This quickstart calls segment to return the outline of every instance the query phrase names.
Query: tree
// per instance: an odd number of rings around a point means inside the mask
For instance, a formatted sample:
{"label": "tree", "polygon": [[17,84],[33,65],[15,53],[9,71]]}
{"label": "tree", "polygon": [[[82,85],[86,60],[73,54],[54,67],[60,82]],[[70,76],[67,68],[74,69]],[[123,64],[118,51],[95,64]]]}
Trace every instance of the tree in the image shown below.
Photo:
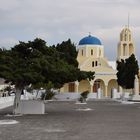
{"label": "tree", "polygon": [[[61,58],[60,52],[58,52],[56,48],[46,46],[46,42],[44,40],[36,38],[36,39],[32,41],[28,41],[27,43],[23,42],[19,42],[19,44],[14,46],[11,50],[7,50],[3,49],[0,50],[0,77],[5,79],[7,83],[8,82],[15,85],[16,90],[16,94],[14,102],[14,109],[13,113],[16,113],[16,110],[19,104],[20,100],[21,93],[24,88],[29,85],[40,85],[39,83],[46,83],[40,86],[45,85],[50,82],[52,82],[54,86],[54,88],[58,88],[62,87],[64,83],[67,83],[73,81],[85,79],[93,79],[94,77],[94,72],[81,72],[75,64],[73,66],[73,62],[67,60],[62,57]],[[76,60],[74,60],[76,58],[75,55],[72,59],[76,62]],[[65,50],[64,53],[65,55]]]}
{"label": "tree", "polygon": [[94,77],[94,72],[90,72],[80,71],[79,67],[78,69],[77,55],[76,46],[75,47],[74,42],[73,44],[69,38],[67,41],[63,41],[62,43],[56,45],[51,46],[51,48],[55,49],[55,55],[52,57],[56,58],[50,61],[53,63],[53,72],[50,72],[54,75],[48,74],[51,75],[51,80],[54,85],[54,87],[60,88],[61,87],[66,83],[76,81],[76,80],[80,81],[84,79],[87,79],[92,80]]}
{"label": "tree", "polygon": [[117,76],[117,81],[120,86],[125,89],[133,89],[134,87],[134,85],[135,75],[139,75],[138,74],[139,69],[138,62],[136,59],[134,54],[133,54],[128,58],[124,60],[118,61],[117,62],[117,71],[118,69]]}
{"label": "tree", "polygon": [[53,84],[55,89],[56,88],[61,88],[64,84],[69,82],[73,82],[77,80],[80,81],[84,79],[88,79],[90,80],[94,78],[94,72],[90,72],[80,71],[80,69],[79,68],[69,64],[65,61],[62,59],[58,59],[56,62],[55,59],[52,59],[50,63],[51,63],[50,68],[49,66],[49,71],[45,73],[45,77],[47,77],[46,81],[44,82],[48,83],[50,80]]}
{"label": "tree", "polygon": [[63,59],[69,64],[73,65],[77,67],[78,65],[77,59],[76,61],[77,56],[76,45],[75,47],[74,42],[73,44],[69,38],[67,41],[64,41],[60,44],[56,44],[58,45],[54,46],[59,53],[61,59]]}
{"label": "tree", "polygon": [[[30,84],[35,84],[39,82],[41,82],[45,79],[42,74],[42,71],[44,67],[44,64],[47,64],[47,59],[43,59],[44,55],[42,55],[46,49],[46,45],[44,41],[40,39],[36,39],[32,42],[28,42],[28,43],[21,42],[13,48],[10,50],[4,50],[1,52],[0,59],[0,70],[1,68],[0,76],[7,80],[5,81],[7,82],[11,82],[11,84],[14,84],[16,89],[16,94],[14,102],[14,109],[13,113],[16,113],[16,108],[18,107],[22,90],[27,86]],[[38,44],[38,48],[37,46]]]}

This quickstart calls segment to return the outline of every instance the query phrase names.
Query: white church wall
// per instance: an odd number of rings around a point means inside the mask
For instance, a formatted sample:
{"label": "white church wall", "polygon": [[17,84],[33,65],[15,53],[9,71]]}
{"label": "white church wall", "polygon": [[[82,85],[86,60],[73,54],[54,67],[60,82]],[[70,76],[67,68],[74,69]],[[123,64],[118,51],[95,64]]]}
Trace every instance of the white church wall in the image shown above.
{"label": "white church wall", "polygon": [[63,101],[68,100],[66,101],[71,100],[78,100],[76,99],[80,98],[80,93],[62,93],[55,95],[55,98],[54,96],[55,100]]}

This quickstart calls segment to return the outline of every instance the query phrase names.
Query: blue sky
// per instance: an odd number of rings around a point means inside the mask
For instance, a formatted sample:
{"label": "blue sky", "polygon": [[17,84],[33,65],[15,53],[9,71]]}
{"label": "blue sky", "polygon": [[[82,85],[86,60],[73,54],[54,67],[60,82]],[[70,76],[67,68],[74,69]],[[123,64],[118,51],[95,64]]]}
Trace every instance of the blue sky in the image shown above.
{"label": "blue sky", "polygon": [[34,38],[39,37],[47,41],[48,45],[56,44],[68,39],[69,37],[76,44],[78,44],[79,40],[84,37],[88,35],[89,31],[94,36],[98,37],[101,41],[104,46],[105,50],[105,54],[107,58],[111,60],[115,60],[116,58],[117,45],[119,40],[119,34],[122,29],[127,25],[127,21],[128,13],[130,13],[130,28],[133,33],[133,35],[136,47],[136,54],[139,59],[140,57],[140,38],[139,40],[140,32],[140,1],[138,0],[0,0],[0,46],[7,48],[12,47],[20,41],[26,41],[36,39]]}

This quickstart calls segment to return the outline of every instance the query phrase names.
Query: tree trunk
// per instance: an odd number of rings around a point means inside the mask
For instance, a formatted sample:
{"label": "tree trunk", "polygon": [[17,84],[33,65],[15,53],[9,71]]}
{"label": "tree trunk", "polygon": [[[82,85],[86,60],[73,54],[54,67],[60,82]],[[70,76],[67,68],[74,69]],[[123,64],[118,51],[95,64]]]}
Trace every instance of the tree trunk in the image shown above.
{"label": "tree trunk", "polygon": [[13,114],[17,114],[17,112],[16,112],[20,102],[21,95],[22,89],[16,89],[15,97],[14,100],[13,113]]}
{"label": "tree trunk", "polygon": [[124,101],[125,95],[125,88],[122,87],[122,101]]}
{"label": "tree trunk", "polygon": [[39,92],[39,90],[37,90],[36,99],[37,99]]}

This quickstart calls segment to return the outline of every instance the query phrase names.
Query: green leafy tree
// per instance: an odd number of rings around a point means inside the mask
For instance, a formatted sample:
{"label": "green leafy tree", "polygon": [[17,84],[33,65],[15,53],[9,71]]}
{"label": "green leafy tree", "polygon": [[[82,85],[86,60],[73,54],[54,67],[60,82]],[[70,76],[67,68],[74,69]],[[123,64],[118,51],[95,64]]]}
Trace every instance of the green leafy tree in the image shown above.
{"label": "green leafy tree", "polygon": [[[74,44],[69,38],[67,41],[63,41],[62,43],[56,45],[56,46],[54,45],[50,48],[54,48],[56,49],[55,56],[55,61],[54,63],[56,64],[52,65],[55,66],[54,73],[53,71],[53,76],[57,78],[54,78],[50,81],[54,80],[56,80],[52,82],[55,83],[55,86],[61,88],[64,83],[76,81],[76,80],[80,81],[84,79],[86,79],[90,80],[94,79],[94,72],[79,71],[81,70],[78,67],[77,55],[78,53]],[[57,60],[59,60],[60,60],[59,63]]]}
{"label": "green leafy tree", "polygon": [[[16,90],[16,94],[14,102],[14,110],[13,112],[15,113],[20,101],[21,92],[22,92],[24,88],[30,85],[44,86],[45,88],[45,84],[49,83],[49,82],[53,83],[54,87],[54,88],[58,88],[62,87],[64,83],[67,83],[73,81],[85,79],[89,79],[90,80],[94,78],[94,72],[88,72],[80,71],[75,63],[76,61],[76,54],[75,56],[71,55],[72,58],[74,62],[68,60],[67,61],[65,57],[61,57],[61,52],[60,52],[54,47],[50,47],[46,46],[46,42],[42,39],[36,38],[36,39],[32,41],[28,41],[27,43],[23,42],[19,42],[19,44],[15,46],[10,50],[6,50],[2,49],[0,51],[0,77],[5,79],[7,83],[8,82],[15,85]],[[67,52],[63,51],[64,55]]]}
{"label": "green leafy tree", "polygon": [[4,50],[0,52],[0,69],[1,69],[0,73],[0,77],[4,78],[6,81],[7,82],[11,82],[11,84],[14,84],[16,89],[16,94],[14,102],[14,108],[13,113],[16,113],[16,108],[18,107],[22,90],[27,86],[30,84],[36,84],[45,80],[43,73],[46,69],[48,62],[45,56],[45,52],[47,52],[47,49],[46,42],[40,39],[36,39],[32,42],[30,41],[27,43],[21,42],[13,48],[10,50]]}
{"label": "green leafy tree", "polygon": [[90,72],[80,71],[80,69],[79,68],[69,64],[65,61],[61,59],[60,59],[56,61],[52,59],[50,63],[53,64],[49,67],[49,71],[45,73],[45,77],[47,77],[46,81],[44,82],[48,83],[50,81],[54,84],[54,88],[61,88],[65,83],[72,82],[77,80],[80,81],[84,79],[87,79],[92,80],[94,77],[94,72]]}
{"label": "green leafy tree", "polygon": [[120,86],[125,89],[133,89],[134,87],[135,74],[136,75],[138,75],[139,68],[138,63],[136,59],[134,54],[133,54],[128,58],[124,60],[118,61],[117,62],[117,71],[118,69],[117,76],[117,81]]}
{"label": "green leafy tree", "polygon": [[56,47],[56,49],[59,53],[60,58],[63,59],[69,64],[73,65],[77,67],[78,65],[77,59],[76,61],[77,56],[76,45],[75,47],[74,42],[73,44],[69,38],[67,41],[64,41],[60,44],[58,44],[54,47]]}

